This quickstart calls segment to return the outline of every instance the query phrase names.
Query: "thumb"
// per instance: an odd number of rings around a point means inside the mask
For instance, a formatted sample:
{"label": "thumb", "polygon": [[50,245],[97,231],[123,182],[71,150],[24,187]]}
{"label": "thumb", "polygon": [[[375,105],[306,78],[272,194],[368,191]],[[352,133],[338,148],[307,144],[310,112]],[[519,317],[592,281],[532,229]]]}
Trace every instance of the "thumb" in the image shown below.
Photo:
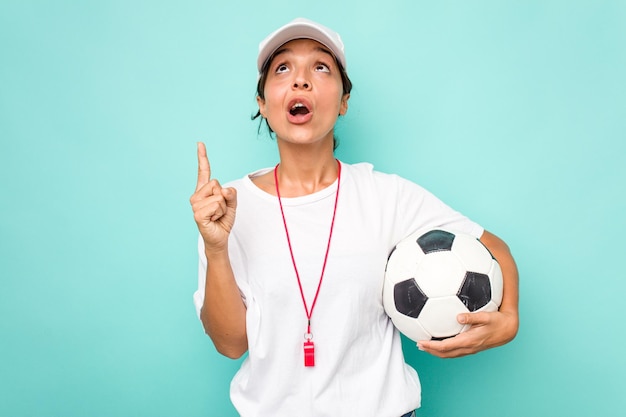
{"label": "thumb", "polygon": [[462,313],[457,316],[457,321],[461,324],[468,324],[472,325],[481,324],[485,324],[488,320],[488,316],[482,312],[477,313]]}
{"label": "thumb", "polygon": [[237,205],[237,193],[235,188],[229,187],[227,188],[222,188],[221,193],[222,191],[222,195],[226,201],[226,204],[228,208],[230,208],[235,209]]}

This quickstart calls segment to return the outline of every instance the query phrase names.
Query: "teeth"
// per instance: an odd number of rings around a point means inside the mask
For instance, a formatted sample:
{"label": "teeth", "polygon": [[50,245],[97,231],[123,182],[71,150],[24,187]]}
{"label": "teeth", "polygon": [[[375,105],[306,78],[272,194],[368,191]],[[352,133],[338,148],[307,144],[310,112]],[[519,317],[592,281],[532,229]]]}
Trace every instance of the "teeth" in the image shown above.
{"label": "teeth", "polygon": [[304,104],[300,102],[296,102],[289,110],[290,114],[295,116],[296,115],[305,115],[309,113],[310,112],[307,106]]}

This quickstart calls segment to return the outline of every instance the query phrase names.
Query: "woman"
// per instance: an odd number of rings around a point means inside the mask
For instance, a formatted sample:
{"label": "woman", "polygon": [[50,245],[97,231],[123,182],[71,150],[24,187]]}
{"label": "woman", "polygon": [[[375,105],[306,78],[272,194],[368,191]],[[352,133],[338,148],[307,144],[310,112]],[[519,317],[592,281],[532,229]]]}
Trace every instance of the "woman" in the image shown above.
{"label": "woman", "polygon": [[411,414],[420,404],[420,384],[416,373],[404,360],[399,334],[384,312],[381,293],[385,266],[389,252],[400,239],[421,228],[448,227],[479,237],[501,264],[505,283],[504,298],[499,312],[459,315],[460,322],[473,324],[470,330],[449,340],[422,342],[418,348],[441,357],[465,356],[513,340],[518,328],[517,269],[506,244],[417,185],[399,177],[375,172],[370,164],[345,165],[334,158],[334,127],[338,116],[347,114],[351,85],[347,73],[343,43],[336,32],[307,19],[296,19],[269,35],[259,46],[258,111],[275,135],[281,161],[276,167],[262,169],[223,187],[212,178],[204,144],[198,144],[198,180],[196,190],[190,200],[200,235],[199,287],[193,297],[204,328],[221,354],[235,359],[249,352],[231,385],[231,400],[241,416],[356,416],[397,417]]}

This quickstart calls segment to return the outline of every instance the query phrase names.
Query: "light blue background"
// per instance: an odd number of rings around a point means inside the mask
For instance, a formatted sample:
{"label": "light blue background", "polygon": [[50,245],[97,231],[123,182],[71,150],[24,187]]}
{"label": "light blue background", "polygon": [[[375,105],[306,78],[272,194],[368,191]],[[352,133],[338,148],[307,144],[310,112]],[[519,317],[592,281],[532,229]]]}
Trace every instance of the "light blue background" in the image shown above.
{"label": "light blue background", "polygon": [[354,84],[348,115],[338,123],[339,158],[347,162],[371,161],[379,170],[398,173],[419,183],[509,242],[521,271],[521,326],[518,338],[504,347],[456,360],[437,360],[405,343],[408,361],[421,373],[424,401],[418,416],[618,416],[626,409],[624,337],[626,170],[626,1],[319,1],[315,2],[253,1],[64,1],[0,0],[0,416],[235,416],[228,397],[229,381],[240,364],[219,356],[197,322],[191,298],[196,285],[196,231],[188,201],[196,183],[195,141],[206,141],[215,176],[224,182],[276,162],[275,142],[256,131],[254,92],[257,42],[272,30],[295,17],[305,15],[340,31],[347,46],[348,69]]}

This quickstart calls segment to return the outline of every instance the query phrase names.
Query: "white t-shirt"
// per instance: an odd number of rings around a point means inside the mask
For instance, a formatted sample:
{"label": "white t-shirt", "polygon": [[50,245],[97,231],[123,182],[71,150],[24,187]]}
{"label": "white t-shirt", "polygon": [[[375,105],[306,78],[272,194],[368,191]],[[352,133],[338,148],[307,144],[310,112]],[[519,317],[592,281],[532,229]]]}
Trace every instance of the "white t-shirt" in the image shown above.
{"label": "white t-shirt", "polygon": [[[231,383],[231,400],[242,417],[280,417],[284,416],[325,417],[362,416],[397,417],[419,407],[421,398],[419,379],[414,369],[405,363],[399,334],[384,311],[382,301],[383,278],[388,255],[396,243],[416,230],[435,227],[447,227],[479,237],[483,231],[481,227],[447,206],[423,188],[398,176],[376,172],[370,164],[343,165],[334,230],[324,278],[311,322],[315,353],[315,367],[304,367],[303,348],[307,320],[292,262],[277,198],[256,187],[250,178],[268,172],[271,168],[258,171],[227,185],[238,189],[237,217],[229,239],[229,253],[236,280],[247,307],[246,321],[249,352]],[[337,182],[327,188],[307,196],[282,199],[294,255],[309,309],[318,285],[328,239]],[[206,267],[203,244],[200,238],[199,286],[193,297],[198,314],[203,303]]]}

